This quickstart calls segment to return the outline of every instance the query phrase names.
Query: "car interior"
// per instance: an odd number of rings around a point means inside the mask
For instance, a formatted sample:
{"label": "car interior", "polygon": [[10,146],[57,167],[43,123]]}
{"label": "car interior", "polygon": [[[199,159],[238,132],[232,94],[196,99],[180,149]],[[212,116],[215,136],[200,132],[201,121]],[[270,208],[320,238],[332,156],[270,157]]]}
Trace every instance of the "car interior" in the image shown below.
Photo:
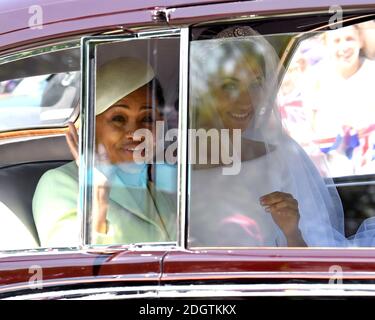
{"label": "car interior", "polygon": [[[79,80],[72,84],[77,87],[76,94],[69,107],[74,111],[65,119],[51,126],[51,122],[43,122],[30,128],[24,128],[16,130],[3,130],[0,134],[0,202],[8,207],[25,227],[38,245],[39,241],[32,213],[32,200],[37,183],[44,172],[74,160],[65,141],[64,131],[68,120],[73,120],[78,116],[79,86]],[[178,56],[178,39],[166,39],[161,42],[144,41],[136,40],[125,43],[120,42],[108,45],[101,45],[98,51],[98,65],[120,56],[135,56],[149,61],[156,70],[163,88],[175,88],[164,91],[168,107],[171,111],[168,121],[169,127],[177,127],[176,104],[178,97],[178,69],[179,65]],[[35,76],[45,74],[53,75],[63,73],[76,72],[80,70],[80,58],[79,48],[57,51],[40,54],[1,65],[0,81]],[[368,183],[355,183],[374,181],[375,174],[370,176],[338,178],[334,180],[337,185],[344,206],[346,229],[347,236],[354,233],[370,208],[374,208],[375,200],[375,187]],[[0,249],[12,249],[12,242],[17,240],[17,233],[13,239],[1,239]],[[47,106],[43,108],[54,108]]]}
{"label": "car interior", "polygon": [[[34,108],[37,114],[39,123],[30,127],[25,126],[16,130],[0,128],[0,203],[9,209],[23,226],[18,232],[27,232],[34,239],[36,244],[40,245],[32,211],[32,199],[39,180],[44,173],[49,170],[65,164],[73,159],[66,142],[64,133],[66,129],[67,121],[75,121],[79,112],[80,78],[80,55],[79,48],[65,50],[59,50],[33,56],[6,64],[1,67],[0,83],[6,80],[37,76],[43,74],[49,74],[40,104],[41,108]],[[177,111],[179,64],[178,58],[179,40],[175,38],[156,41],[135,41],[101,46],[98,51],[98,65],[121,56],[134,56],[149,62],[153,67],[160,81],[166,101],[166,108],[168,113],[167,122],[169,128],[177,127],[178,115]],[[39,117],[43,111],[57,110],[61,105],[61,101],[69,86],[76,88],[73,98],[65,102],[65,108],[71,108],[71,113],[55,122]],[[30,121],[30,114],[32,107],[14,109],[4,108],[0,106],[0,121],[14,127],[14,120],[17,116]],[[11,250],[15,247],[29,249],[29,243],[16,244],[17,239],[26,239],[15,233],[13,239],[4,239],[0,237],[0,250]],[[73,75],[74,79],[68,84],[64,83],[68,75]],[[2,216],[0,211],[0,220]]]}

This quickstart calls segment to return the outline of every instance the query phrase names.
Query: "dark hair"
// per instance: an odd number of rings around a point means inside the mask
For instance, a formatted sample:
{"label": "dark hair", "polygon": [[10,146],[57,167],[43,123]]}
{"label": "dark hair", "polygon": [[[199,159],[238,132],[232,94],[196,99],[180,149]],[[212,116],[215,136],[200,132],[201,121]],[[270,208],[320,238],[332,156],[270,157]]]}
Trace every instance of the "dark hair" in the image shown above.
{"label": "dark hair", "polygon": [[152,93],[152,97],[156,97],[156,98],[158,102],[158,107],[162,113],[165,105],[165,100],[163,90],[159,80],[155,77],[147,84],[150,89],[151,87]]}

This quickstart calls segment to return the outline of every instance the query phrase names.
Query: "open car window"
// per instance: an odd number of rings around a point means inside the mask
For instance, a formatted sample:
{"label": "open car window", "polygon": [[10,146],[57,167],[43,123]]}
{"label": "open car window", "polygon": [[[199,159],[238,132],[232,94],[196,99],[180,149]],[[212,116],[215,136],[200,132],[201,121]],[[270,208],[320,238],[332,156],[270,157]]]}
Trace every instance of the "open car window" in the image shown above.
{"label": "open car window", "polygon": [[[36,223],[39,217],[35,214],[33,206],[34,195],[41,177],[47,172],[63,165],[72,159],[61,131],[58,127],[63,127],[69,119],[75,118],[79,111],[80,79],[80,50],[77,46],[77,42],[71,42],[32,49],[6,56],[0,57],[0,149],[0,216],[1,222],[0,250],[12,250],[33,249],[41,247],[38,225]],[[44,207],[43,211],[48,213],[48,208]],[[55,184],[48,187],[54,188]]]}
{"label": "open car window", "polygon": [[31,52],[22,57],[6,63],[6,58],[2,58],[0,84],[0,131],[5,131],[19,129],[62,126],[71,118],[77,114],[79,107],[80,83],[80,66],[79,68],[80,55],[79,48],[64,49],[61,45],[60,48],[50,48],[51,52]]}
{"label": "open car window", "polygon": [[[373,232],[373,141],[372,133],[374,109],[372,84],[373,70],[372,44],[374,40],[373,21],[365,23],[306,34],[290,33],[265,34],[248,24],[225,25],[194,29],[190,48],[189,87],[189,164],[188,247],[355,247],[372,246]],[[336,178],[345,177],[345,181]]]}

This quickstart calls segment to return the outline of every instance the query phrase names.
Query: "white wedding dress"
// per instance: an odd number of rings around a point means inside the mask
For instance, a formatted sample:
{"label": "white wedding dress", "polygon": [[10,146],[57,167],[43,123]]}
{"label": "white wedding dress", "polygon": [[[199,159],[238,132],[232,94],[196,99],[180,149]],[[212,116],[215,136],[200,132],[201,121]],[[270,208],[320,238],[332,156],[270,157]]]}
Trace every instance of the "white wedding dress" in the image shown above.
{"label": "white wedding dress", "polygon": [[279,247],[287,246],[286,237],[270,215],[260,204],[259,197],[277,191],[289,193],[298,201],[300,218],[299,228],[305,241],[308,246],[330,247],[347,245],[343,233],[343,221],[341,204],[335,189],[330,192],[317,170],[299,145],[290,138],[286,138],[283,144],[266,154],[255,159],[242,162],[240,174],[234,175],[222,175],[222,167],[218,167],[203,169],[192,169],[190,178],[189,239],[190,246],[210,246],[225,247],[229,246],[258,247]]}
{"label": "white wedding dress", "polygon": [[[280,191],[288,189],[284,182],[279,179],[267,179],[268,175],[275,177],[279,176],[277,172],[276,151],[256,159],[242,162],[240,174],[234,175],[222,175],[222,167],[217,167],[206,169],[192,170],[190,204],[191,245],[203,246],[207,245],[262,246],[270,247],[287,245],[285,236],[274,222],[270,213],[266,212],[259,202],[259,198],[274,191]],[[274,163],[273,173],[269,171],[269,163]]]}

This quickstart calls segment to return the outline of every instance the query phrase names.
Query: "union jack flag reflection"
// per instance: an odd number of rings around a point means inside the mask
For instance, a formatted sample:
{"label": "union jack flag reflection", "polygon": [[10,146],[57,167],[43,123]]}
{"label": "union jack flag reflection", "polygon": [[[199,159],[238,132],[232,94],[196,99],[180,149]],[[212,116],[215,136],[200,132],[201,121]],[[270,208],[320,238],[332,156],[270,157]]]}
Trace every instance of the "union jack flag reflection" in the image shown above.
{"label": "union jack flag reflection", "polygon": [[359,24],[325,32],[303,41],[294,57],[284,77],[278,96],[278,103],[284,126],[288,132],[305,150],[309,155],[322,175],[333,177],[375,173],[375,156],[374,152],[375,140],[375,103],[373,85],[375,78],[375,64],[374,57],[368,55],[365,46],[375,45],[375,41],[365,41],[364,37],[369,35],[375,38],[375,33],[366,33],[368,28]]}

